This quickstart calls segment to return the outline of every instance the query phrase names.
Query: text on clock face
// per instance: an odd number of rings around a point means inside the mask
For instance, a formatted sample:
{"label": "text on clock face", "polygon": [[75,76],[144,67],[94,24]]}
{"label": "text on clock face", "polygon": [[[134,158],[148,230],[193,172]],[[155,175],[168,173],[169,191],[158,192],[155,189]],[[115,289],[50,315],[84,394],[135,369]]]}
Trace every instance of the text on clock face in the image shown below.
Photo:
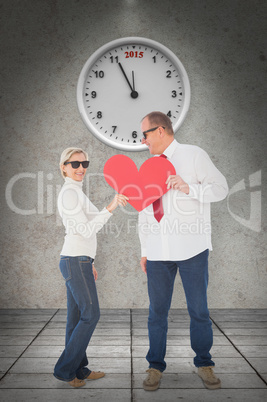
{"label": "text on clock face", "polygon": [[129,52],[127,51],[123,54],[125,54],[125,58],[134,58],[132,57],[138,58],[142,58],[144,53],[145,52],[140,51],[140,52],[137,51],[133,52],[135,51],[131,51]]}

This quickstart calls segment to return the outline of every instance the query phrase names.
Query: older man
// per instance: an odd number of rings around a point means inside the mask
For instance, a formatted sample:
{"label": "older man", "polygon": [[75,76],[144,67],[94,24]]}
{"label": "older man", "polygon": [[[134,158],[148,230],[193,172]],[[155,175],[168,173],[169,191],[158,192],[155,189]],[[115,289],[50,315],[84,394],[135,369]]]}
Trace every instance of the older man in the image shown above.
{"label": "older man", "polygon": [[150,301],[148,322],[149,342],[149,350],[146,357],[149,364],[148,374],[143,383],[144,390],[156,390],[159,386],[162,374],[166,367],[165,359],[169,309],[170,309],[174,283],[178,268],[185,293],[190,320],[190,332],[191,346],[195,353],[194,364],[198,369],[198,373],[207,388],[216,389],[221,387],[221,383],[212,370],[214,365],[210,352],[213,342],[212,324],[209,315],[207,299],[208,275],[208,260],[209,250],[212,250],[211,239],[210,210],[210,203],[219,201],[225,198],[228,192],[228,187],[225,178],[214,165],[205,151],[196,146],[178,143],[175,139],[171,121],[166,115],[160,112],[152,112],[144,117],[141,124],[141,128],[144,136],[143,141],[148,147],[151,154],[167,158],[172,163],[176,170],[176,175],[169,176],[167,180],[168,192],[157,201],[139,213],[139,233],[142,254],[141,261],[142,270],[147,274],[148,292]]}

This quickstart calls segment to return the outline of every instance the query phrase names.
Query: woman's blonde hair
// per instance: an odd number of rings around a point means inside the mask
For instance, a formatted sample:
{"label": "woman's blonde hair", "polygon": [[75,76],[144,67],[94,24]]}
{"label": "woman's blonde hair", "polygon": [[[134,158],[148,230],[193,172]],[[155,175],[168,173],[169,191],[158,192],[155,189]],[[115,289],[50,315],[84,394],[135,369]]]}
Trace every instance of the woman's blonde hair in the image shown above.
{"label": "woman's blonde hair", "polygon": [[70,148],[66,148],[62,153],[60,158],[60,162],[59,164],[62,176],[63,176],[64,179],[66,176],[65,172],[63,170],[63,166],[65,162],[69,161],[69,160],[74,153],[83,153],[85,156],[86,160],[88,160],[88,154],[83,149],[79,148],[69,147]]}

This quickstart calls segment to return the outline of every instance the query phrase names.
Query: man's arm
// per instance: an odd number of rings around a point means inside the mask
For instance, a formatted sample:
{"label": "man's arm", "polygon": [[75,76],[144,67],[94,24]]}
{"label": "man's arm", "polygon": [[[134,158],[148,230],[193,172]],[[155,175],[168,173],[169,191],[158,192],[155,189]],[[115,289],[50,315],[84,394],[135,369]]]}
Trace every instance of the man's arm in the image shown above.
{"label": "man's arm", "polygon": [[195,169],[198,181],[198,183],[185,183],[183,179],[179,175],[173,176],[169,176],[166,183],[168,188],[176,189],[184,193],[189,197],[197,200],[203,203],[207,203],[221,201],[227,196],[228,192],[228,186],[225,178],[219,170],[215,166],[211,160],[208,155],[204,150],[200,149],[195,159]]}

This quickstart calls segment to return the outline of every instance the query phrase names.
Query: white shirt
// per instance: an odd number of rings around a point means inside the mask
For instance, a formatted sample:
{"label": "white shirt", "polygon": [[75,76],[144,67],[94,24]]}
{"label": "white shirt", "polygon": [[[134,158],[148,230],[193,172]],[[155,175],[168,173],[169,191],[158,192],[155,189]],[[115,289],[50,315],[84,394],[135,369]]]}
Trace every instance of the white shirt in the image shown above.
{"label": "white shirt", "polygon": [[84,193],[82,189],[83,183],[74,180],[66,176],[64,185],[63,185],[58,197],[58,207],[59,213],[63,221],[65,228],[65,240],[60,254],[67,256],[90,256],[91,258],[95,258],[97,243],[96,234],[104,225],[112,215],[105,207],[100,213],[98,210]]}
{"label": "white shirt", "polygon": [[164,153],[176,169],[176,174],[180,176],[189,186],[190,191],[188,195],[178,190],[170,189],[162,198],[163,203],[164,215],[159,223],[154,217],[152,204],[139,213],[139,236],[141,244],[141,255],[149,260],[174,261],[185,260],[194,256],[207,249],[212,250],[211,237],[210,203],[219,201],[225,198],[228,192],[228,186],[225,178],[214,165],[205,151],[197,146],[180,144],[175,139],[166,149]]}

